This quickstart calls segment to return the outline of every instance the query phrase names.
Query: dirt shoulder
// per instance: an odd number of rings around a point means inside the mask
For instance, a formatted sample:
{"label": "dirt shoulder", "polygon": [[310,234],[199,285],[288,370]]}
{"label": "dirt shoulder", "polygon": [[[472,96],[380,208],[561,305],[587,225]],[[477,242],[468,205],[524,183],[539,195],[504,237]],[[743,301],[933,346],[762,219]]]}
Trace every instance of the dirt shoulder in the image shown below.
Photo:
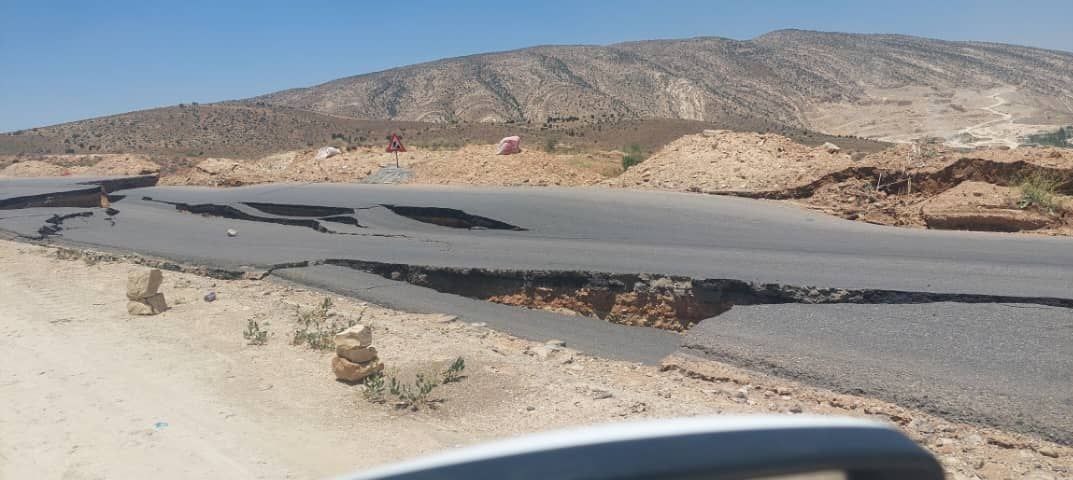
{"label": "dirt shoulder", "polygon": [[[359,388],[335,382],[329,367],[330,354],[290,345],[298,306],[318,303],[324,294],[277,281],[216,279],[167,271],[162,289],[173,308],[155,317],[130,317],[125,310],[125,279],[133,264],[58,258],[54,249],[0,240],[0,348],[6,355],[0,366],[0,478],[319,478],[467,444],[552,428],[647,418],[738,413],[819,413],[875,418],[896,424],[941,457],[952,478],[1064,478],[1073,473],[1073,450],[1024,436],[958,424],[875,400],[833,393],[697,359],[673,356],[660,368],[594,358],[566,349],[558,350],[437,315],[419,315],[385,309],[358,300],[333,296],[337,315],[359,319],[375,328],[374,342],[389,370],[403,378],[440,369],[460,355],[466,362],[465,379],[435,389],[438,408],[413,411],[367,402]],[[271,332],[266,346],[248,345],[241,333],[252,318]],[[217,292],[217,301],[208,304],[201,297],[210,290]]]}

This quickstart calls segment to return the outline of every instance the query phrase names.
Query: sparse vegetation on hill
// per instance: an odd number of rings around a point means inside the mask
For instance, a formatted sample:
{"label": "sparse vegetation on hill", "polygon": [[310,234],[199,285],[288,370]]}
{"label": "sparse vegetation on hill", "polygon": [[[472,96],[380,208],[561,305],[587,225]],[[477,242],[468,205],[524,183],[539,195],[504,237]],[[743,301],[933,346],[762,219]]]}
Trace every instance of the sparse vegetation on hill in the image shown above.
{"label": "sparse vegetation on hill", "polygon": [[394,132],[403,135],[405,146],[453,151],[467,144],[493,144],[507,135],[521,135],[524,148],[541,150],[554,142],[554,152],[584,152],[614,150],[634,142],[647,151],[654,151],[681,136],[714,127],[740,131],[771,131],[811,145],[830,141],[859,150],[876,151],[888,145],[882,142],[825,135],[754,118],[737,118],[722,124],[685,120],[659,119],[623,121],[611,124],[573,126],[565,130],[535,128],[524,125],[474,123],[446,124],[352,119],[269,105],[232,102],[221,104],[161,108],[32,129],[0,135],[0,170],[17,161],[31,160],[70,151],[77,155],[112,153],[141,154],[160,166],[164,174],[192,167],[207,158],[255,159],[274,153],[334,145],[344,150],[357,147],[383,148],[389,135]]}
{"label": "sparse vegetation on hill", "polygon": [[1073,143],[1069,143],[1073,137],[1073,126],[1059,128],[1053,132],[1028,135],[1023,139],[1023,143],[1032,145],[1043,146],[1049,146],[1063,148],[1073,148]]}

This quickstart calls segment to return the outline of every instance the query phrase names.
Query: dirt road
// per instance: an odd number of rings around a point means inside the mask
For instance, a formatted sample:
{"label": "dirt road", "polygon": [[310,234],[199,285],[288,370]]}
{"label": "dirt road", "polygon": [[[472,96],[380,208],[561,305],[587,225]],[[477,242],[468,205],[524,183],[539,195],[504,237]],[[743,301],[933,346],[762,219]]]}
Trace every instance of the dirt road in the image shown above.
{"label": "dirt road", "polygon": [[[953,478],[1064,478],[1073,472],[1073,450],[1029,438],[957,424],[876,401],[831,393],[705,362],[700,368],[683,359],[670,360],[664,369],[592,358],[567,350],[548,352],[541,345],[434,315],[415,315],[378,308],[356,300],[336,298],[338,315],[361,318],[377,330],[374,340],[390,370],[401,378],[438,369],[459,355],[467,359],[466,379],[435,390],[440,407],[415,412],[367,402],[358,388],[335,383],[328,368],[329,354],[290,345],[296,305],[312,305],[322,294],[278,283],[220,280],[166,271],[163,290],[173,308],[160,316],[131,318],[125,313],[124,283],[131,264],[58,259],[53,249],[0,241],[0,405],[0,478],[159,478],[319,478],[469,443],[550,428],[641,418],[727,413],[810,413],[864,416],[894,421],[941,458]],[[241,333],[249,318],[267,325],[272,334],[266,346],[248,346]],[[217,292],[218,300],[209,304],[200,298],[209,289]]]}

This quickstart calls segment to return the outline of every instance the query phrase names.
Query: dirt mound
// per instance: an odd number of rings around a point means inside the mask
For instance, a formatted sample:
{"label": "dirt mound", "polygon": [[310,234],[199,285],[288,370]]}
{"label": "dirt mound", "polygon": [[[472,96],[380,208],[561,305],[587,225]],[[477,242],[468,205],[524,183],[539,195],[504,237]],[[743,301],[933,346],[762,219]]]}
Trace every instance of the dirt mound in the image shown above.
{"label": "dirt mound", "polygon": [[144,157],[135,155],[129,155],[117,156],[109,155],[87,169],[86,173],[91,175],[110,176],[129,176],[153,174],[160,172],[160,166]]}
{"label": "dirt mound", "polygon": [[1021,195],[1016,188],[1021,179],[1037,174],[1056,180],[1058,194],[1073,194],[1073,150],[1030,147],[1015,148],[959,149],[935,143],[904,144],[874,153],[848,152],[833,145],[810,148],[778,135],[707,130],[701,134],[685,136],[605,184],[615,186],[723,194],[788,201],[848,219],[888,225],[940,228],[1008,231],[1037,230],[1044,233],[1065,234],[1070,228],[1063,212],[1051,213],[1016,208],[1007,198]]}
{"label": "dirt mound", "polygon": [[[609,152],[556,155],[533,150],[507,156],[495,155],[494,145],[470,145],[457,150],[436,150],[413,148],[399,155],[399,165],[414,172],[411,183],[438,184],[505,185],[585,185],[594,184],[620,172],[621,153]],[[316,161],[314,149],[280,153],[252,161],[215,158],[206,159],[194,166],[163,178],[161,184],[181,185],[234,186],[269,182],[360,182],[385,167],[395,167],[395,156],[380,149],[361,148]]]}
{"label": "dirt mound", "polygon": [[[251,161],[223,158],[207,158],[191,168],[184,169],[161,179],[162,184],[175,185],[235,186],[273,182],[355,182],[363,179],[383,166],[395,164],[394,157],[380,150],[365,148],[356,149],[321,160],[314,160],[316,151],[312,149],[279,153]],[[403,165],[440,153],[432,151],[419,151],[400,154],[400,161]]]}
{"label": "dirt mound", "polygon": [[606,181],[607,185],[632,188],[653,188],[704,192],[727,191],[764,191],[785,188],[807,183],[822,175],[853,166],[852,154],[838,151],[832,152],[822,147],[808,147],[776,134],[742,133],[720,130],[685,136],[671,143],[643,162],[630,168],[619,177]]}
{"label": "dirt mound", "polygon": [[1020,193],[1015,189],[981,182],[969,181],[961,184],[923,202],[921,210],[924,221],[929,228],[943,229],[995,231],[1012,232],[1026,230],[1035,230],[1062,221],[1054,216],[1039,211],[1018,208],[1017,201]]}
{"label": "dirt mound", "polygon": [[1,176],[22,177],[59,176],[73,175],[94,176],[127,176],[151,174],[160,172],[160,166],[141,155],[113,154],[101,154],[97,155],[46,155],[27,157],[9,157],[4,159],[9,165],[0,171]]}
{"label": "dirt mound", "polygon": [[527,149],[515,155],[496,155],[494,145],[471,145],[443,157],[420,162],[413,165],[416,183],[436,184],[507,185],[555,185],[574,186],[595,184],[620,171],[621,154],[613,152],[590,153],[573,155],[560,155]]}
{"label": "dirt mound", "polygon": [[68,169],[62,166],[39,160],[30,160],[12,164],[0,171],[0,175],[12,177],[34,177],[57,176],[68,174]]}

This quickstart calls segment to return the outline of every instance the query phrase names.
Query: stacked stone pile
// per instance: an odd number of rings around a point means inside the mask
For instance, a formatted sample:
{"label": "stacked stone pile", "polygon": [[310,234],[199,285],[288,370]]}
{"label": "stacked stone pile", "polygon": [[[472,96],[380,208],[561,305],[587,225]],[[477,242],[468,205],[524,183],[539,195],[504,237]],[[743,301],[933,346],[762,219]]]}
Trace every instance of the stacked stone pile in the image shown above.
{"label": "stacked stone pile", "polygon": [[154,315],[164,312],[168,308],[164,295],[158,291],[163,279],[160,269],[140,269],[130,272],[127,283],[128,313],[132,315]]}
{"label": "stacked stone pile", "polygon": [[357,383],[369,376],[383,370],[383,363],[379,360],[376,349],[372,345],[372,330],[370,326],[358,324],[335,335],[336,354],[331,363],[333,372],[338,380],[350,383]]}

